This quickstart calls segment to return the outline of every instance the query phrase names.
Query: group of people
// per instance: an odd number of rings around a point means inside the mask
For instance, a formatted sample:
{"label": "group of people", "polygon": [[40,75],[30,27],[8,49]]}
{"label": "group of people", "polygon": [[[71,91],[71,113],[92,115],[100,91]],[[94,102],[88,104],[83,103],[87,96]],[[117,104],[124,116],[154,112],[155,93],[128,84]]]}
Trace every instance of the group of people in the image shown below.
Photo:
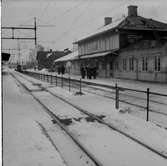
{"label": "group of people", "polygon": [[59,66],[58,69],[58,74],[62,74],[62,76],[65,72],[65,68],[62,64],[62,66]]}
{"label": "group of people", "polygon": [[86,76],[89,80],[90,79],[92,78],[96,79],[97,72],[96,69],[97,71],[96,67],[87,67],[81,66],[81,75],[83,80]]}

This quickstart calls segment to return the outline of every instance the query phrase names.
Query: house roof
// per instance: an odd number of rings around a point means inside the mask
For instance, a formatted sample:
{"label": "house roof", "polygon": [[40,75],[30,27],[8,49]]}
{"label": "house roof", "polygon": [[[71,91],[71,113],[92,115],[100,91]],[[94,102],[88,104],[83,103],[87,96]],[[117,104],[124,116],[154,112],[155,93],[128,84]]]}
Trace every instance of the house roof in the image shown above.
{"label": "house roof", "polygon": [[46,51],[40,51],[38,52],[37,53],[37,59],[43,60],[41,59],[46,60],[54,60],[66,55],[68,54],[63,51],[52,51],[54,52]]}
{"label": "house roof", "polygon": [[55,60],[54,62],[60,62],[72,60],[78,59],[79,55],[78,57],[78,51],[74,51],[76,52],[73,52],[67,55]]}
{"label": "house roof", "polygon": [[95,58],[105,56],[111,54],[109,53],[113,53],[119,49],[116,49],[116,50],[104,52],[97,53],[85,55],[80,57],[80,59],[93,58]]}
{"label": "house roof", "polygon": [[160,22],[155,20],[146,18],[139,16],[127,16],[127,17],[122,19],[118,21],[116,21],[112,23],[102,27],[98,29],[94,32],[87,35],[83,37],[74,43],[79,43],[83,41],[87,40],[91,38],[96,37],[107,32],[112,31],[118,29],[138,30],[152,30],[163,31],[167,31],[167,24],[165,23]]}

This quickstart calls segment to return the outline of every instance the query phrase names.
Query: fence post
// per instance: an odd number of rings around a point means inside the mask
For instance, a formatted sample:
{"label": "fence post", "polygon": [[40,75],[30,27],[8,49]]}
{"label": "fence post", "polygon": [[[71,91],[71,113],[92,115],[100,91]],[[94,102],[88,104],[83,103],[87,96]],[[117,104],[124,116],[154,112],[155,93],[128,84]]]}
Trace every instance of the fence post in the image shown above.
{"label": "fence post", "polygon": [[147,88],[147,114],[146,121],[149,121],[149,102],[150,90],[151,89]]}
{"label": "fence post", "polygon": [[71,88],[70,81],[70,76],[69,78],[69,93]]}
{"label": "fence post", "polygon": [[80,77],[80,94],[82,94],[82,81]]}
{"label": "fence post", "polygon": [[56,87],[57,85],[57,74],[56,76]]}
{"label": "fence post", "polygon": [[52,74],[50,76],[51,78],[50,81],[52,85]]}
{"label": "fence post", "polygon": [[115,85],[115,108],[118,109],[119,109],[119,89],[117,85],[117,82]]}
{"label": "fence post", "polygon": [[62,74],[61,81],[61,86],[63,89],[63,76]]}

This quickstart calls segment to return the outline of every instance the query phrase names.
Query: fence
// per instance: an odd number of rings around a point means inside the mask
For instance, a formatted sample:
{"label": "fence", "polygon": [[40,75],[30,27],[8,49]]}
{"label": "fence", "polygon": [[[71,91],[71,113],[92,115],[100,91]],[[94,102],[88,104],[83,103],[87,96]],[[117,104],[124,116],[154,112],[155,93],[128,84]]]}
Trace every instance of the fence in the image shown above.
{"label": "fence", "polygon": [[128,102],[120,100],[120,91],[129,91],[141,93],[145,95],[146,103],[146,105],[142,107],[146,109],[146,121],[149,121],[150,105],[150,95],[154,95],[163,97],[167,97],[167,94],[164,94],[153,92],[152,93],[148,87],[147,90],[139,90],[128,88],[122,87],[115,84],[115,86],[108,85],[95,83],[84,81],[81,79],[79,80],[73,79],[69,77],[63,77],[63,74],[62,76],[52,75],[38,73],[26,71],[24,71],[24,73],[30,75],[35,78],[44,81],[50,82],[51,84],[55,84],[56,86],[60,86],[59,85],[63,88],[64,86],[68,86],[68,90],[71,91],[71,88],[75,85],[71,84],[74,82],[77,83],[79,87],[78,88],[78,94],[82,95],[82,88],[83,84],[92,85],[94,85],[104,87],[115,90],[115,108],[118,109],[119,109],[120,102],[125,102],[123,103],[131,104],[131,105],[133,104]]}

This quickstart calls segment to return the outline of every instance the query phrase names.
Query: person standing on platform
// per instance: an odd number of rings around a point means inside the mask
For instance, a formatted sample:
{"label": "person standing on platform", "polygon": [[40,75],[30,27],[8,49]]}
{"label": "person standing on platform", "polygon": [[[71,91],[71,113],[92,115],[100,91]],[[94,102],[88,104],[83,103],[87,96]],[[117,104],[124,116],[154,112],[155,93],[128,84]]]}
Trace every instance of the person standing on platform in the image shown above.
{"label": "person standing on platform", "polygon": [[91,67],[88,67],[88,79],[91,79],[92,75],[92,71]]}
{"label": "person standing on platform", "polygon": [[61,72],[61,69],[59,65],[58,67],[58,74],[62,73]]}
{"label": "person standing on platform", "polygon": [[85,69],[87,78],[88,80],[88,66],[85,67]]}
{"label": "person standing on platform", "polygon": [[96,75],[97,75],[96,71],[96,67],[93,67],[92,70],[92,75],[94,79],[96,79]]}
{"label": "person standing on platform", "polygon": [[84,79],[86,74],[86,70],[84,66],[82,66],[81,69],[81,73],[82,79]]}
{"label": "person standing on platform", "polygon": [[61,70],[62,76],[65,72],[65,68],[62,64]]}

